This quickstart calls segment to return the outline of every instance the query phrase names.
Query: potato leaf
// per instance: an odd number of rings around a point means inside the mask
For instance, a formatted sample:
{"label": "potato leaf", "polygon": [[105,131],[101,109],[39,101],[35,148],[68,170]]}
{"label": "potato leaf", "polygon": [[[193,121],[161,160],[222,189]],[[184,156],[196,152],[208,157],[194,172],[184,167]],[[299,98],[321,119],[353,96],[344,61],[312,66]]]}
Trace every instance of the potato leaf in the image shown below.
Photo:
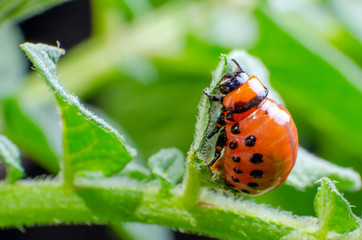
{"label": "potato leaf", "polygon": [[116,130],[102,119],[96,116],[84,107],[76,96],[69,93],[65,87],[60,83],[56,74],[56,64],[60,57],[66,53],[63,49],[42,44],[36,44],[26,43],[21,46],[28,56],[54,95],[61,113],[63,128],[63,146],[64,150],[63,163],[63,172],[65,183],[73,184],[74,175],[87,172],[100,173],[106,176],[113,175],[122,169],[131,159],[130,148],[125,146],[123,139]]}
{"label": "potato leaf", "polygon": [[10,137],[22,150],[25,154],[33,159],[40,165],[52,173],[56,174],[59,170],[59,158],[55,152],[50,145],[45,133],[44,132],[34,119],[31,118],[28,113],[22,106],[19,100],[13,99],[8,99],[3,102],[3,112],[5,127],[6,125],[5,131],[6,135]]}
{"label": "potato leaf", "polygon": [[[1,75],[0,80],[0,100],[6,99],[8,97],[17,92],[23,83],[22,78],[25,72],[25,67],[24,69],[25,62],[21,51],[18,47],[14,42],[22,41],[22,36],[20,30],[16,27],[8,25],[3,25],[5,26],[0,26],[0,53],[1,51],[0,60],[0,71]],[[0,13],[1,16],[1,10]]]}
{"label": "potato leaf", "polygon": [[310,153],[304,149],[300,147],[298,153],[296,164],[286,182],[286,184],[291,185],[298,189],[302,191],[309,187],[313,186],[315,182],[319,179],[323,177],[327,177],[338,182],[339,188],[351,191],[356,191],[361,189],[361,179],[359,173],[358,173],[350,168],[341,167],[325,160]]}
{"label": "potato leaf", "polygon": [[320,229],[319,236],[324,237],[328,231],[333,231],[337,233],[346,233],[358,228],[360,219],[353,214],[351,210],[351,207],[346,199],[342,195],[335,186],[334,182],[327,178],[323,178],[320,180],[321,186],[319,188],[314,202],[315,210],[320,222]]}
{"label": "potato leaf", "polygon": [[44,0],[40,1],[36,0],[26,0],[28,1],[20,0],[4,0],[0,2],[0,25],[5,22],[10,21],[18,20],[22,20],[28,17],[30,17],[58,4],[65,2],[70,0]]}
{"label": "potato leaf", "polygon": [[2,135],[0,135],[0,160],[6,165],[7,169],[7,176],[6,178],[8,182],[12,183],[21,178],[24,176],[24,170],[22,166],[21,167],[20,153],[19,149],[6,137]]}
{"label": "potato leaf", "polygon": [[183,153],[179,149],[173,148],[167,149],[162,149],[157,153],[151,156],[148,162],[148,165],[154,174],[160,178],[173,185],[175,185],[181,180],[184,173],[185,167],[185,158]]}

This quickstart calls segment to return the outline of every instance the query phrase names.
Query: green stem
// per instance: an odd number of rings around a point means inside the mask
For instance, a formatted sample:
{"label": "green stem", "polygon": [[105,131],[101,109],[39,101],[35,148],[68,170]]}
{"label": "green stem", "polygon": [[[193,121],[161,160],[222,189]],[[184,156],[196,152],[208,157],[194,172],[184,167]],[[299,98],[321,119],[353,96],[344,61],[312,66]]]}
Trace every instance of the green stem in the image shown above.
{"label": "green stem", "polygon": [[238,239],[245,238],[245,234],[253,237],[250,239],[278,239],[294,230],[309,233],[316,231],[315,218],[306,219],[282,213],[248,201],[235,201],[211,192],[203,192],[201,199],[202,203],[193,208],[184,208],[182,190],[173,190],[167,195],[160,196],[158,186],[151,184],[146,185],[136,182],[121,183],[123,182],[114,180],[101,181],[79,185],[76,189],[64,188],[59,182],[46,180],[30,181],[21,181],[15,184],[0,184],[0,228],[26,226],[37,224],[48,225],[67,224],[71,223],[84,224],[91,222],[97,224],[131,221],[163,225],[207,235],[231,239]]}
{"label": "green stem", "polygon": [[69,154],[69,146],[67,134],[67,128],[65,127],[63,127],[63,138],[62,136],[63,144],[63,161],[61,161],[63,165],[61,171],[62,176],[64,185],[66,187],[72,187],[74,184],[74,176],[72,171],[71,170],[71,162]]}
{"label": "green stem", "polygon": [[189,153],[187,158],[186,161],[186,172],[184,178],[183,187],[184,185],[184,200],[185,204],[189,205],[193,205],[197,203],[198,203],[200,193],[201,189],[201,181],[199,173],[196,168],[194,152],[193,153]]}

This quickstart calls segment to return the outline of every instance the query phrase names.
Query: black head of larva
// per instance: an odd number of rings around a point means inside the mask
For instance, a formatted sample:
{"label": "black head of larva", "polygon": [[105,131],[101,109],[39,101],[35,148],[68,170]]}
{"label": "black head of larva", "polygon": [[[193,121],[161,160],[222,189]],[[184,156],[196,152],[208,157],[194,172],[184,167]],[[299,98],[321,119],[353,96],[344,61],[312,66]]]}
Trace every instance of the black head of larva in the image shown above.
{"label": "black head of larva", "polygon": [[233,58],[232,60],[237,66],[238,67],[233,74],[225,74],[219,83],[218,90],[225,95],[237,89],[249,79],[249,76],[240,66]]}

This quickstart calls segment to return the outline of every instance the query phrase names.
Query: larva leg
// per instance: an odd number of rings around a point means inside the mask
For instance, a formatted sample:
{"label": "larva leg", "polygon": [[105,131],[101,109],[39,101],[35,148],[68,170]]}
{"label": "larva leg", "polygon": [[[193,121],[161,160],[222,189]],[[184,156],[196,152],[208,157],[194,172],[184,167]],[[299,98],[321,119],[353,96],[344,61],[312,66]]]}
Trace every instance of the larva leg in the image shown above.
{"label": "larva leg", "polygon": [[215,155],[213,160],[207,165],[210,166],[210,167],[215,164],[216,161],[220,158],[222,149],[223,149],[226,144],[227,140],[227,138],[225,128],[222,128],[222,129],[219,136],[217,140],[216,147]]}

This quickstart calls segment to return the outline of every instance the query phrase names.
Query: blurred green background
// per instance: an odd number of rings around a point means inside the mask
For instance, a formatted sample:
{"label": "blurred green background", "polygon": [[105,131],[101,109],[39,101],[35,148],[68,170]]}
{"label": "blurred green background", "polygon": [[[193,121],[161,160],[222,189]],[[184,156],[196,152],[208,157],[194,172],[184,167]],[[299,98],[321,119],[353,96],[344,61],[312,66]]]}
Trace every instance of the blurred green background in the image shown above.
{"label": "blurred green background", "polygon": [[[69,89],[115,124],[122,130],[139,150],[139,159],[143,161],[161,148],[176,147],[186,153],[193,139],[198,104],[203,88],[207,87],[211,79],[211,71],[216,68],[221,53],[227,53],[234,49],[244,49],[261,60],[269,70],[271,84],[283,98],[297,125],[300,145],[319,156],[344,167],[350,167],[362,174],[362,14],[362,2],[357,0],[292,0],[246,1],[228,0],[191,1],[159,0],[49,1],[0,1],[0,52],[1,98],[3,111],[1,129],[23,150],[24,154],[43,168],[55,173],[57,169],[57,156],[59,152],[59,127],[57,123],[56,111],[47,91],[34,73],[27,73],[26,58],[17,46],[24,41],[40,42],[56,45],[57,39],[68,54],[59,63],[59,77]],[[284,185],[271,193],[256,198],[256,202],[263,202],[300,215],[314,215],[313,202],[317,186],[302,193],[289,186]],[[362,192],[346,192],[345,197],[355,206],[354,213],[361,217],[362,203]],[[26,122],[34,131],[35,140],[30,143],[17,126]]]}

